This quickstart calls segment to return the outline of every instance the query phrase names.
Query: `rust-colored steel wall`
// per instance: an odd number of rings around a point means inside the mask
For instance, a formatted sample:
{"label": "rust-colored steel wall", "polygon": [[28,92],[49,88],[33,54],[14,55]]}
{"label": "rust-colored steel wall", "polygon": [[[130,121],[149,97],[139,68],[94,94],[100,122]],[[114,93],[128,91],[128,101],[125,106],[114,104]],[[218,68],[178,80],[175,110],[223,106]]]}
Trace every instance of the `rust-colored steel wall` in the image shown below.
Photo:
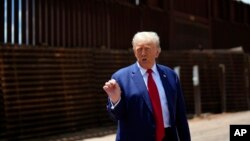
{"label": "rust-colored steel wall", "polygon": [[[215,25],[218,21],[224,23],[231,29],[237,31],[247,31],[247,36],[243,36],[238,43],[244,42],[248,45],[242,47],[248,51],[249,42],[244,37],[249,37],[250,13],[250,6],[234,0],[191,0],[174,0],[170,1],[158,0],[154,0],[140,1],[138,5],[133,0],[40,0],[21,0],[19,4],[19,0],[0,0],[0,43],[54,47],[80,48],[100,48],[123,49],[129,49],[131,46],[131,38],[136,32],[144,30],[152,30],[158,32],[161,38],[161,43],[163,50],[188,50],[193,49],[202,44],[203,48],[208,49],[229,48],[235,44],[229,42],[227,46],[220,46],[224,43],[223,36],[218,36],[218,31]],[[228,36],[234,36],[234,33],[226,32]],[[226,33],[220,30],[219,34]],[[5,14],[8,14],[5,21]],[[19,7],[21,7],[21,11],[19,13]],[[21,43],[18,39],[22,38]],[[21,12],[21,18],[18,17]],[[21,27],[18,26],[21,22]],[[4,26],[6,22],[7,27]]]}
{"label": "rust-colored steel wall", "polygon": [[209,18],[208,14],[209,16],[209,0],[191,0],[193,1],[187,0],[173,0],[174,4],[174,8],[175,10],[180,12],[189,14],[197,16],[203,17],[208,19]]}
{"label": "rust-colored steel wall", "polygon": [[[135,59],[131,51],[112,50],[82,49],[51,48],[41,47],[36,48],[13,46],[6,46],[0,48],[0,69],[1,87],[0,99],[1,103],[0,120],[1,139],[16,140],[23,140],[80,131],[98,127],[106,127],[115,125],[111,120],[106,111],[107,96],[102,89],[103,84],[107,81],[116,70],[135,62]],[[194,86],[192,80],[192,69],[195,64],[199,66],[201,100],[201,107],[202,113],[218,113],[223,111],[222,104],[225,103],[226,111],[240,111],[249,109],[249,85],[246,79],[247,73],[249,69],[249,56],[245,54],[221,51],[183,52],[167,52],[163,51],[158,61],[159,63],[172,67],[181,66],[180,76],[187,107],[187,114],[195,114]],[[222,63],[225,67],[225,87],[226,97],[224,101],[221,96],[220,77],[219,67]]]}
{"label": "rust-colored steel wall", "polygon": [[237,27],[239,26],[235,23],[226,23],[222,21],[216,20],[214,20],[212,25],[213,41],[212,45],[213,43],[214,48],[221,48],[222,45],[225,49],[227,49],[237,47],[242,47],[244,50],[245,51],[249,53],[250,51],[250,39],[249,41],[250,33],[250,29],[245,25],[246,26]]}
{"label": "rust-colored steel wall", "polygon": [[97,103],[93,94],[95,93],[91,87],[93,79],[91,74],[93,67],[91,61],[93,54],[84,50],[70,50],[60,49],[56,50],[43,48],[44,49],[1,49],[1,74],[3,98],[5,119],[6,123],[6,136],[11,140],[16,140],[35,137],[68,132],[75,131],[86,128],[96,127],[101,124],[97,121],[96,115],[99,109],[92,103]]}
{"label": "rust-colored steel wall", "polygon": [[163,52],[159,59],[159,63],[167,65],[173,68],[176,66],[181,66],[181,71],[180,78],[182,83],[184,95],[186,99],[187,109],[188,113],[194,113],[194,91],[192,79],[192,68],[195,64],[199,66],[200,83],[201,99],[202,104],[201,108],[203,113],[209,112],[213,112],[215,113],[222,112],[221,106],[221,87],[219,83],[221,78],[220,77],[219,67],[221,64],[225,65],[225,85],[227,109],[225,110],[229,111],[246,110],[248,109],[249,99],[248,97],[249,93],[246,87],[247,82],[245,80],[245,70],[248,69],[246,55],[242,53],[237,53],[221,51],[193,51],[188,52]]}
{"label": "rust-colored steel wall", "polygon": [[[152,30],[157,32],[161,39],[161,46],[163,50],[188,50],[199,49],[203,52],[162,52],[158,62],[172,67],[181,66],[181,78],[188,114],[195,114],[194,90],[192,82],[192,66],[198,64],[200,69],[200,75],[201,106],[202,112],[214,112],[246,110],[250,108],[249,80],[250,70],[249,56],[242,53],[202,51],[202,48],[207,49],[231,48],[241,46],[246,52],[250,53],[250,28],[250,6],[233,0],[183,0],[174,0],[170,1],[160,0],[152,0],[142,1],[137,6],[133,0],[21,0],[22,26],[18,27],[19,0],[0,0],[0,44],[4,44],[0,49],[0,139],[15,140],[23,140],[83,130],[88,128],[103,127],[114,125],[109,118],[105,109],[106,97],[102,90],[103,84],[115,70],[134,62],[133,53],[125,50],[131,49],[131,38],[137,31],[146,30]],[[221,78],[220,65],[225,66],[225,82]],[[21,46],[15,46],[19,41],[19,27],[21,31]],[[226,97],[222,98],[222,90],[224,90]],[[110,49],[124,49],[121,52]],[[221,87],[222,80],[226,88]],[[4,27],[6,21],[8,27]],[[7,14],[6,20],[3,18]],[[7,44],[15,44],[10,46]]]}
{"label": "rust-colored steel wall", "polygon": [[219,19],[225,21],[229,23],[236,23],[240,24],[238,25],[240,28],[241,24],[250,24],[249,19],[249,12],[250,8],[249,4],[244,4],[244,3],[240,1],[230,0],[212,0],[211,3],[211,14],[213,19]]}
{"label": "rust-colored steel wall", "polygon": [[[169,49],[169,16],[167,12],[161,9],[155,10],[151,8],[145,8],[141,10],[142,14],[141,15],[142,29],[148,31],[154,31],[158,33],[160,37],[161,41],[161,47],[164,49]],[[133,35],[135,32],[131,34]],[[132,40],[132,35],[131,38]]]}

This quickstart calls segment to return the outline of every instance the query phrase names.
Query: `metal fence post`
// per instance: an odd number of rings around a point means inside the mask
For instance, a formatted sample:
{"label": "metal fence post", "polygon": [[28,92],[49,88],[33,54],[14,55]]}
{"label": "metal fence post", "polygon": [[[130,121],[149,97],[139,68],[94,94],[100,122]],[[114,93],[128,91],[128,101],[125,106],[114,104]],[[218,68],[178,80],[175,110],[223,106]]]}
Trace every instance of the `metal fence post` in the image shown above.
{"label": "metal fence post", "polygon": [[246,92],[246,96],[247,102],[248,110],[250,110],[250,101],[249,88],[249,73],[247,68],[245,68],[245,73],[244,71],[245,75],[244,73],[245,77],[245,82]]}
{"label": "metal fence post", "polygon": [[222,112],[226,112],[227,111],[226,100],[227,100],[226,97],[226,90],[225,85],[226,87],[225,80],[225,65],[223,64],[219,64],[219,85],[221,97],[221,110]]}
{"label": "metal fence post", "polygon": [[197,117],[198,116],[201,114],[201,100],[200,89],[199,74],[199,69],[198,65],[194,65],[196,66],[193,66],[193,78],[194,94],[195,109],[195,113]]}

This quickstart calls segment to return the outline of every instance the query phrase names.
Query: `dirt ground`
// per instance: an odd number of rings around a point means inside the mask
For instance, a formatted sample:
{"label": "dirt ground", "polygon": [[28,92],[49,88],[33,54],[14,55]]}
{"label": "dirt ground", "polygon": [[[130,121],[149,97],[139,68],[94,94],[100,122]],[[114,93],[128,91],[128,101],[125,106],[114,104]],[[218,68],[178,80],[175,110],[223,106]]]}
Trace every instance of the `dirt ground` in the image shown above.
{"label": "dirt ground", "polygon": [[[250,111],[244,111],[242,112],[231,113],[213,114],[203,114],[199,117],[196,117],[189,120],[189,124],[190,128],[192,141],[229,141],[229,129],[230,125],[235,124],[245,124],[250,125]],[[82,140],[80,141],[115,141],[115,134],[111,134],[102,137],[90,138]]]}

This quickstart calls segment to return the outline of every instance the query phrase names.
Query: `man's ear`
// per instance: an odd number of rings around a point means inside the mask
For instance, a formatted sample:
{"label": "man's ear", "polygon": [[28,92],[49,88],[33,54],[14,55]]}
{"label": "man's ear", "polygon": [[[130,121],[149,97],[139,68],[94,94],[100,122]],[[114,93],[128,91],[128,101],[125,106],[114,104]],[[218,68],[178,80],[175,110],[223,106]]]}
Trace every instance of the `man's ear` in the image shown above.
{"label": "man's ear", "polygon": [[158,57],[161,51],[161,48],[158,48],[156,53],[156,57]]}

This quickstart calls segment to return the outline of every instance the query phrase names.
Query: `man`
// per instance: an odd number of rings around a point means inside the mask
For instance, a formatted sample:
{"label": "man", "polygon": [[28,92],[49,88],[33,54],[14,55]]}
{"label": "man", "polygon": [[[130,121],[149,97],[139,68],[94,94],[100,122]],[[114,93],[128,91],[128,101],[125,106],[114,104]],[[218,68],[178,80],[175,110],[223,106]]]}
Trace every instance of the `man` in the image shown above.
{"label": "man", "polygon": [[112,79],[105,83],[103,87],[109,97],[108,100],[107,109],[111,116],[115,118],[118,122],[118,129],[116,139],[116,141],[190,141],[190,134],[187,119],[186,117],[183,96],[178,77],[170,68],[162,65],[156,64],[156,60],[161,52],[159,36],[154,32],[139,32],[134,35],[132,42],[134,54],[137,60],[137,62],[125,68],[122,68],[112,75]]}

